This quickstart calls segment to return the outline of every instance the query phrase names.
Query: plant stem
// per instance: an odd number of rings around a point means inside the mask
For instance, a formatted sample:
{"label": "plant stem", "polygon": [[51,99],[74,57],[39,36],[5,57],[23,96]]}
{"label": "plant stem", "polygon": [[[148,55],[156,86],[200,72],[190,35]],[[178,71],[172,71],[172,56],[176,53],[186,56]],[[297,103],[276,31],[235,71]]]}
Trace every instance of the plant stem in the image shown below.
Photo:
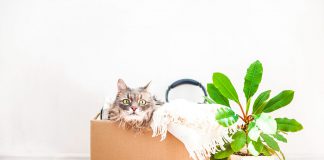
{"label": "plant stem", "polygon": [[[246,135],[246,147],[248,148],[248,131],[246,130],[244,131]],[[249,154],[249,150],[247,149],[247,154]]]}
{"label": "plant stem", "polygon": [[279,159],[279,160],[283,160],[277,153],[276,151],[274,152],[275,154]]}
{"label": "plant stem", "polygon": [[283,159],[283,160],[287,160],[286,159],[282,151],[280,150],[279,152],[281,155]]}
{"label": "plant stem", "polygon": [[251,98],[249,98],[246,103],[246,113],[244,114],[248,115],[249,111]]}
{"label": "plant stem", "polygon": [[246,115],[241,104],[239,103],[238,103],[240,107],[241,111],[243,114],[244,120],[242,121],[246,122]]}
{"label": "plant stem", "polygon": [[239,114],[239,116],[245,123],[245,119],[241,116]]}

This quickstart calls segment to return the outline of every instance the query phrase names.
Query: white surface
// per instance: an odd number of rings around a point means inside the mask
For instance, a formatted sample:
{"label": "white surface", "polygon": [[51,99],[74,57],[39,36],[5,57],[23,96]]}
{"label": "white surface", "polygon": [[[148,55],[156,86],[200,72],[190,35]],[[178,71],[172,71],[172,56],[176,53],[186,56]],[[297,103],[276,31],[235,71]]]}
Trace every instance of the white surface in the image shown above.
{"label": "white surface", "polygon": [[[47,155],[82,154],[89,155],[89,121],[103,104],[105,95],[111,99],[115,96],[117,79],[122,78],[131,86],[143,85],[152,80],[151,91],[163,99],[165,90],[172,81],[187,77],[196,79],[204,83],[210,82],[213,71],[221,71],[227,74],[235,85],[243,102],[244,95],[242,90],[245,71],[248,65],[256,59],[262,60],[264,67],[264,75],[260,90],[273,89],[273,95],[284,89],[292,89],[296,90],[295,99],[291,105],[273,114],[296,118],[303,123],[305,130],[299,133],[291,134],[288,138],[289,143],[281,146],[289,158],[301,155],[308,157],[323,157],[322,147],[324,131],[324,108],[322,104],[324,93],[323,61],[324,57],[324,0],[307,0],[266,1],[262,0],[248,1],[228,1],[212,0],[208,1],[176,0],[155,1],[151,0],[59,0],[55,1],[43,0],[20,1],[16,0],[0,0],[0,155]],[[200,95],[199,89],[183,88],[176,93],[186,93],[188,98]]]}
{"label": "white surface", "polygon": [[276,156],[270,156],[272,157],[268,156],[262,156],[258,157],[252,156],[245,156],[231,155],[231,160],[281,160]]}

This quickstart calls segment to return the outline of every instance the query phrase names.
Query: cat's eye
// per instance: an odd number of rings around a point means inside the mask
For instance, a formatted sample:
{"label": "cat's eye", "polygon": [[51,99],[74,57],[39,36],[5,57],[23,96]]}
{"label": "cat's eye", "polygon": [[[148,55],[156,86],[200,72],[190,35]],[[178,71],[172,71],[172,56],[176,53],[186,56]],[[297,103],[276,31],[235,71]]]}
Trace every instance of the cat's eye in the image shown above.
{"label": "cat's eye", "polygon": [[145,105],[146,103],[146,101],[142,99],[138,101],[138,104],[141,105]]}
{"label": "cat's eye", "polygon": [[128,99],[123,99],[122,102],[124,104],[130,104],[130,100]]}

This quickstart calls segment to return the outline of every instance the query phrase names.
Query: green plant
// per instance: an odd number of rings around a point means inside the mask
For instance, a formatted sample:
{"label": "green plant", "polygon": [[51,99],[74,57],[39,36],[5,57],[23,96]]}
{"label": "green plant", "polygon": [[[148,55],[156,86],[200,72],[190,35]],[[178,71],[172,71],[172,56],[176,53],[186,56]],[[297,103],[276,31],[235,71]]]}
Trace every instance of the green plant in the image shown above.
{"label": "green plant", "polygon": [[[222,159],[228,157],[233,154],[254,155],[254,156],[267,155],[276,155],[281,159],[285,159],[284,155],[281,151],[278,142],[282,142],[287,143],[285,136],[289,132],[296,132],[302,130],[303,126],[294,119],[282,118],[273,118],[268,114],[289,104],[293,99],[294,95],[294,91],[290,90],[284,90],[269,100],[271,90],[265,91],[259,94],[252,105],[252,97],[257,91],[262,78],[263,70],[262,64],[258,61],[253,62],[247,70],[245,78],[243,91],[245,96],[245,111],[239,99],[239,97],[232,83],[228,77],[222,73],[217,72],[212,75],[213,83],[206,84],[209,97],[205,97],[208,103],[216,103],[224,106],[217,109],[216,120],[222,126],[227,127],[236,124],[239,119],[243,121],[238,127],[237,131],[232,136],[232,141],[225,146],[225,150],[216,153],[213,157],[215,159]],[[234,101],[239,106],[241,113],[239,114],[234,111],[230,105],[229,100]],[[239,152],[245,147],[248,149],[246,153]],[[252,108],[252,113],[250,110],[250,105]]]}

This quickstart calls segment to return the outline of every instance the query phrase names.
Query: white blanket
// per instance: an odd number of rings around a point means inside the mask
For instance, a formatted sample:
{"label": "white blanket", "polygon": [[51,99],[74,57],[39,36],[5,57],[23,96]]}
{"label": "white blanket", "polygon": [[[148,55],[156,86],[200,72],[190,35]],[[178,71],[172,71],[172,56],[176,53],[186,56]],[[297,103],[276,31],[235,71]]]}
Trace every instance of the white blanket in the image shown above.
{"label": "white blanket", "polygon": [[[151,126],[153,133],[152,137],[161,136],[161,141],[165,139],[168,131],[169,132],[178,139],[184,144],[190,156],[194,160],[204,160],[209,159],[211,154],[221,150],[223,150],[224,140],[229,142],[232,140],[228,137],[228,133],[234,131],[234,128],[225,128],[219,125],[215,119],[216,109],[224,106],[213,104],[199,104],[179,99],[165,104],[161,107],[157,108],[153,115]],[[102,118],[104,119],[108,119],[108,115],[109,103],[105,103],[107,104],[104,108]]]}
{"label": "white blanket", "polygon": [[211,104],[198,104],[186,101],[187,100],[176,100],[165,104],[154,112],[153,119],[151,126],[153,133],[153,137],[161,135],[161,140],[165,140],[168,131],[183,143],[188,151],[192,159],[197,160],[204,160],[209,159],[211,154],[223,149],[224,141],[225,140],[230,142],[230,138],[228,137],[229,129],[232,133],[233,129],[225,128],[219,125],[215,119],[216,109],[222,106],[219,105]]}

